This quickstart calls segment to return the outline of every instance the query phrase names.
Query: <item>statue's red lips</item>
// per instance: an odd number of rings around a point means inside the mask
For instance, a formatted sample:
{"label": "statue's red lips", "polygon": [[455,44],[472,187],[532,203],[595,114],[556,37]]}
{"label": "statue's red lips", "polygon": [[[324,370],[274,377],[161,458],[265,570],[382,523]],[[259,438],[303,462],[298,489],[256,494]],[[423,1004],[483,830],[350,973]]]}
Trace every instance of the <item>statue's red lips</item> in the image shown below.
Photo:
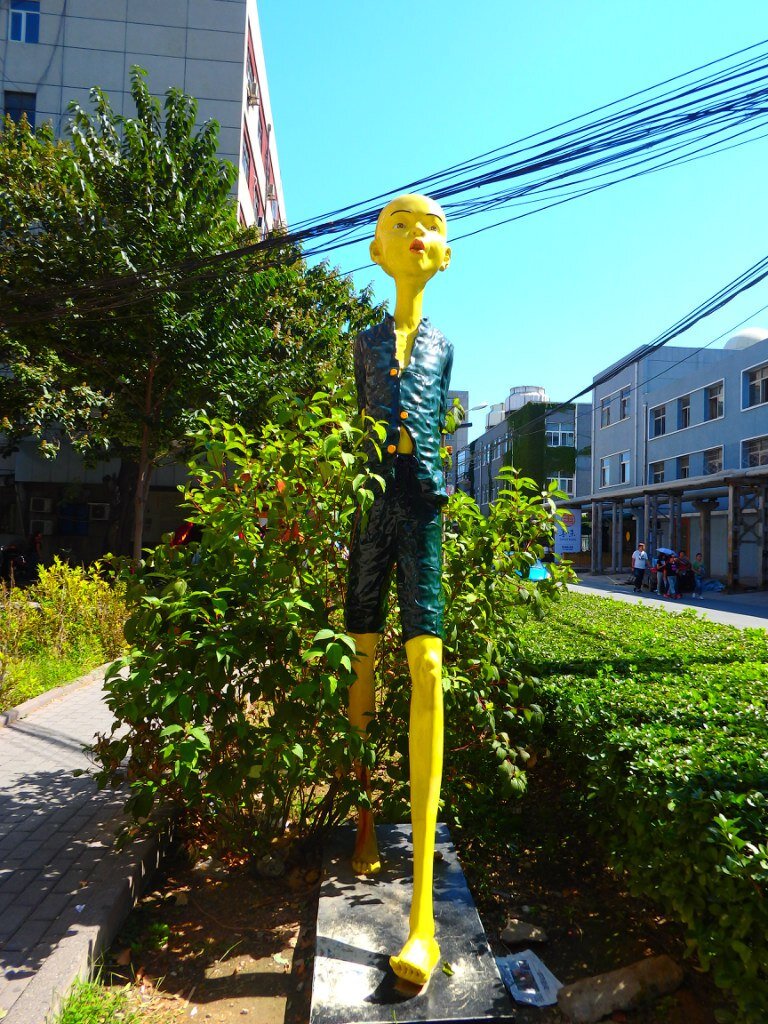
{"label": "statue's red lips", "polygon": [[425,252],[425,244],[419,237],[413,240],[410,246],[410,252]]}

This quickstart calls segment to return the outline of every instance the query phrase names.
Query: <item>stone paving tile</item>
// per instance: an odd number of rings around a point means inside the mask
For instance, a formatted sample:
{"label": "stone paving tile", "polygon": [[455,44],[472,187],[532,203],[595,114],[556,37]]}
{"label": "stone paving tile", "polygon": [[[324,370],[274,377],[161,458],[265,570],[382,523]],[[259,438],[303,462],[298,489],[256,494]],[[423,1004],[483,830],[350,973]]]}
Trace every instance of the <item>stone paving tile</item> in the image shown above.
{"label": "stone paving tile", "polygon": [[64,938],[73,933],[81,919],[76,907],[87,904],[87,887],[111,852],[115,825],[121,813],[123,795],[108,791],[99,794],[90,776],[75,777],[74,770],[91,770],[93,761],[81,749],[99,732],[109,730],[111,716],[102,699],[100,679],[38,709],[0,731],[0,1010],[10,1011],[31,980]]}

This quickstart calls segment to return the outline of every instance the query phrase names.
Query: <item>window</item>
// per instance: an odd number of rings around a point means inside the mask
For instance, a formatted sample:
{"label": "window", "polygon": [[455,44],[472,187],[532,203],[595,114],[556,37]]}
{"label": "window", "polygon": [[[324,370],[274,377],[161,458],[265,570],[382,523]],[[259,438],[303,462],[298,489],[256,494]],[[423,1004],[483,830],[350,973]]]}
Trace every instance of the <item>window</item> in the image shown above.
{"label": "window", "polygon": [[663,460],[649,464],[649,475],[648,473],[649,484],[663,483],[665,476],[664,469],[665,465]]}
{"label": "window", "polygon": [[601,428],[606,427],[611,424],[611,411],[610,398],[603,398],[600,402]]}
{"label": "window", "polygon": [[609,486],[610,478],[608,458],[600,458],[600,486],[602,487]]}
{"label": "window", "polygon": [[742,468],[750,468],[762,466],[768,466],[768,435],[742,442]]}
{"label": "window", "polygon": [[677,479],[687,479],[690,475],[690,459],[688,455],[678,457],[677,462]]}
{"label": "window", "polygon": [[703,452],[704,470],[704,474],[712,474],[721,472],[723,468],[723,451],[722,447],[716,447]]}
{"label": "window", "polygon": [[4,96],[4,102],[5,114],[11,118],[14,122],[19,123],[25,114],[30,127],[35,128],[36,100],[36,94],[10,91],[5,91]]}
{"label": "window", "polygon": [[243,159],[242,157],[243,170],[246,180],[250,185],[251,181],[251,149],[248,144],[248,140],[244,134],[243,139]]}
{"label": "window", "polygon": [[691,399],[689,394],[680,398],[678,404],[678,429],[684,429],[690,426],[691,418]]}
{"label": "window", "polygon": [[9,40],[27,43],[38,43],[39,39],[40,9],[40,0],[11,0],[9,14]]}
{"label": "window", "polygon": [[666,434],[666,406],[661,406],[651,410],[651,437],[657,437]]}
{"label": "window", "polygon": [[625,484],[630,482],[630,452],[623,452],[620,456],[619,464],[620,474],[620,482]]}
{"label": "window", "polygon": [[747,373],[747,407],[768,403],[768,363]]}
{"label": "window", "polygon": [[575,443],[574,431],[569,429],[566,425],[558,424],[546,430],[546,444],[550,447],[574,447]]}
{"label": "window", "polygon": [[574,481],[573,477],[565,476],[556,476],[554,477],[549,477],[547,482],[550,484],[554,483],[558,489],[566,493],[569,497],[573,497],[574,493]]}
{"label": "window", "polygon": [[706,388],[706,417],[709,421],[723,417],[723,383],[719,382]]}
{"label": "window", "polygon": [[619,419],[623,420],[628,418],[630,413],[630,394],[631,392],[629,387],[621,388],[619,400]]}

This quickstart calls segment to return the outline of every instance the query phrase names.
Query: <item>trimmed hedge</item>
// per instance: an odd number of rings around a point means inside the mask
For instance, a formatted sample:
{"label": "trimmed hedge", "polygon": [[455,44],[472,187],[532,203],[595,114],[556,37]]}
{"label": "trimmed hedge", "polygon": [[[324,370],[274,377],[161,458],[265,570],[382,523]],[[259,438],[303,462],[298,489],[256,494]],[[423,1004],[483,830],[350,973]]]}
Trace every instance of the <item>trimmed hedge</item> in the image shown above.
{"label": "trimmed hedge", "polygon": [[762,1024],[768,1021],[768,639],[765,630],[739,630],[706,622],[689,613],[679,615],[571,593],[546,621],[521,627],[521,645],[527,668],[542,679],[542,697],[556,752],[600,809],[593,818],[614,866],[625,873],[632,890],[651,897],[686,927],[690,949],[711,972],[717,984],[736,999],[738,1020]]}

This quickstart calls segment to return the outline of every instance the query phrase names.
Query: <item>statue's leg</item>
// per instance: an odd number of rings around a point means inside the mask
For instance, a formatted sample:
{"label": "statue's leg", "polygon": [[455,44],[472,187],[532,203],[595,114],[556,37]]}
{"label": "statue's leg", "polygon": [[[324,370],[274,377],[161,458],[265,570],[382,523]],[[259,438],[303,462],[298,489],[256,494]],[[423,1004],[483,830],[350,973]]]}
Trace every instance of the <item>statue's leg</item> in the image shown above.
{"label": "statue's leg", "polygon": [[[368,724],[375,710],[375,656],[379,637],[378,633],[352,634],[356,644],[357,654],[354,663],[356,680],[349,690],[349,701],[348,716],[351,725],[363,735],[367,733]],[[373,874],[381,869],[372,811],[362,806],[358,810],[358,821],[356,841],[352,857],[353,871],[357,874]],[[361,765],[357,765],[355,771],[369,794],[368,770]]]}
{"label": "statue's leg", "polygon": [[391,967],[399,977],[420,986],[426,984],[441,955],[435,937],[433,906],[433,872],[435,837],[442,770],[443,746],[442,642],[438,637],[423,635],[407,640],[406,647],[412,682],[409,737],[411,805],[412,815],[414,884],[409,924],[409,936],[399,955],[390,958]]}

